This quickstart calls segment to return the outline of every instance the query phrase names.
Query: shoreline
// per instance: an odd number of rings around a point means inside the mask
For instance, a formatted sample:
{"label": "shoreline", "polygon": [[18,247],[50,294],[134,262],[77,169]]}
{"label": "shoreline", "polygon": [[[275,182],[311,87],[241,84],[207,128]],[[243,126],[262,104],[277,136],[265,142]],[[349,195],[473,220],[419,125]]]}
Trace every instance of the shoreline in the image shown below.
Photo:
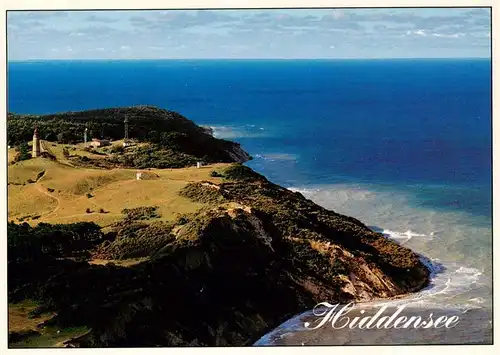
{"label": "shoreline", "polygon": [[[98,251],[103,259],[119,259],[134,256],[156,255],[159,250],[164,250],[157,258],[144,262],[150,267],[130,266],[131,274],[116,275],[116,280],[104,282],[109,285],[106,290],[70,295],[59,295],[59,289],[77,287],[79,274],[86,270],[64,270],[65,277],[47,286],[55,297],[72,297],[74,303],[80,303],[83,296],[100,299],[102,291],[109,297],[120,297],[119,284],[130,283],[130,288],[142,289],[150,278],[154,278],[151,292],[163,296],[152,302],[161,309],[166,309],[163,286],[159,285],[181,278],[185,280],[170,297],[176,299],[185,295],[183,307],[189,307],[223,297],[228,299],[210,312],[223,312],[232,303],[240,313],[229,317],[225,342],[236,345],[243,344],[272,330],[295,314],[306,311],[312,306],[327,299],[349,302],[363,303],[402,298],[429,285],[432,274],[417,253],[375,231],[360,220],[347,213],[338,213],[280,185],[272,183],[264,176],[239,162],[247,162],[252,158],[237,143],[209,137],[210,132],[174,112],[147,106],[144,112],[166,125],[164,117],[189,126],[193,136],[204,142],[208,140],[216,148],[213,159],[227,155],[233,164],[221,170],[195,170],[205,175],[194,180],[189,177],[174,195],[168,196],[164,203],[180,203],[179,196],[193,203],[203,203],[207,209],[193,210],[191,214],[174,220],[169,227],[163,226],[165,239],[149,239],[157,233],[155,229],[138,225],[144,232],[133,232],[133,238],[139,238],[129,245],[129,236],[118,227],[113,238],[99,245]],[[120,334],[109,343],[98,336],[103,332],[113,332],[108,323],[112,318],[106,320],[89,319],[86,324],[96,330],[82,342],[94,346],[111,346],[127,340],[132,334]],[[185,323],[181,343],[192,337],[196,327],[189,321],[182,321],[174,314],[170,315],[172,321]],[[115,191],[112,182],[105,184],[81,201]],[[218,279],[231,280],[236,294],[230,297],[219,284]],[[195,337],[209,344],[214,340],[209,335],[213,330],[197,330]],[[72,310],[62,305],[60,317],[76,317]],[[117,108],[123,114],[142,112],[143,108]],[[114,116],[114,135],[120,135],[121,119]],[[262,297],[257,290],[267,286],[275,295]],[[80,128],[90,111],[74,113],[82,119],[78,123]],[[55,178],[61,174],[51,172],[49,167],[48,175],[54,175],[50,184],[57,184]],[[114,114],[114,109],[96,110],[102,114]],[[242,324],[242,319],[258,317],[249,324]],[[150,183],[164,188],[167,180]],[[142,291],[134,298],[134,302],[140,303]],[[283,297],[289,300],[288,304],[278,305]],[[125,175],[118,180],[137,180]],[[116,308],[117,315],[120,320],[123,310]],[[103,266],[98,273],[107,271],[109,266]],[[24,173],[22,164],[14,168]],[[168,326],[164,326],[164,331],[175,332]],[[207,184],[205,174],[214,181]],[[24,131],[18,131],[19,140],[23,137]],[[237,238],[227,238],[236,232]],[[196,277],[199,273],[207,276],[202,278]],[[129,323],[126,317],[119,322]],[[193,289],[201,290],[193,296]],[[162,340],[168,344],[173,338]],[[66,112],[55,117],[66,117]],[[143,250],[133,245],[142,245]],[[53,185],[52,190],[60,188]],[[268,309],[270,303],[274,309]]]}

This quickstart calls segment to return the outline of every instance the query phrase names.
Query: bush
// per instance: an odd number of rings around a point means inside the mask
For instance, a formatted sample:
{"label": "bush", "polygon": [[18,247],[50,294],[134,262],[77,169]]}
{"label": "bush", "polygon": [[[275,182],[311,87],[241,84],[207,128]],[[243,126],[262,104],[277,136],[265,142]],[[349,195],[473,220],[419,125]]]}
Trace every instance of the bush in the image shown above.
{"label": "bush", "polygon": [[24,259],[42,255],[60,256],[70,254],[77,250],[87,249],[96,243],[101,241],[103,236],[99,226],[96,223],[84,222],[69,224],[54,224],[40,223],[36,227],[32,227],[26,223],[21,224],[17,224],[10,222],[7,228],[8,250],[8,257],[9,261],[15,260],[20,258]]}
{"label": "bush", "polygon": [[113,145],[110,149],[109,151],[112,153],[123,153],[124,151],[124,147],[120,145]]}
{"label": "bush", "polygon": [[95,149],[91,149],[90,151],[91,153],[96,155],[105,156],[106,154]]}
{"label": "bush", "polygon": [[110,259],[121,259],[143,257],[152,256],[176,238],[170,233],[174,224],[165,222],[154,222],[150,224],[140,224],[136,222],[127,221],[118,223],[113,227],[116,237],[112,242],[102,243],[94,255],[95,258]]}
{"label": "bush", "polygon": [[148,220],[154,218],[158,218],[162,217],[157,213],[158,206],[148,206],[146,207],[141,207],[130,209],[123,209],[121,213],[126,215],[125,218],[127,220]]}
{"label": "bush", "polygon": [[263,181],[267,181],[265,177],[257,173],[248,167],[241,164],[234,164],[224,170],[223,174],[224,178],[229,180],[246,181],[256,181],[258,180]]}
{"label": "bush", "polygon": [[224,201],[224,197],[221,193],[217,186],[206,186],[200,182],[190,183],[180,190],[179,195],[190,199],[196,202],[205,203],[220,203]]}
{"label": "bush", "polygon": [[214,170],[214,172],[213,170],[210,174],[211,177],[222,177],[224,176],[220,173]]}

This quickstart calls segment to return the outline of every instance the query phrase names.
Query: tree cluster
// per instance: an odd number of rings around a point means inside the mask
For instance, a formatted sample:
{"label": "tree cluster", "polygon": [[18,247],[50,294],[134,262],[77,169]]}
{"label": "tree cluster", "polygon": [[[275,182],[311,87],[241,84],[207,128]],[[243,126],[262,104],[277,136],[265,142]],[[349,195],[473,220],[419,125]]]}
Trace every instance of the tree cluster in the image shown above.
{"label": "tree cluster", "polygon": [[[140,106],[138,107],[102,109],[77,112],[70,112],[39,116],[27,115],[21,115],[9,113],[7,119],[7,140],[9,145],[20,145],[31,140],[35,125],[38,127],[41,139],[49,141],[56,141],[63,144],[82,142],[85,128],[88,128],[89,138],[103,138],[117,140],[124,138],[124,120],[127,116],[129,120],[129,136],[139,141],[152,143],[156,146],[155,150],[162,149],[184,154],[209,162],[230,162],[234,161],[233,157],[228,153],[237,145],[232,142],[214,138],[207,129],[198,126],[190,120],[175,112],[148,106]],[[134,165],[139,167],[144,164],[137,163]],[[158,164],[165,167],[170,164]]]}

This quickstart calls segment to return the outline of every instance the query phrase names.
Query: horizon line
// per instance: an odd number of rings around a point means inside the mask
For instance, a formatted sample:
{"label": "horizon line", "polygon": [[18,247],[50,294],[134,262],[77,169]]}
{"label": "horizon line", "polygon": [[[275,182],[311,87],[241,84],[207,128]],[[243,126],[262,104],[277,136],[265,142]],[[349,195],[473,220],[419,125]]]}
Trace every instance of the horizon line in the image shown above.
{"label": "horizon line", "polygon": [[184,60],[188,61],[193,60],[222,60],[226,61],[231,60],[245,60],[249,61],[276,60],[288,61],[297,60],[421,60],[444,59],[487,59],[491,60],[492,56],[475,56],[471,57],[379,57],[372,58],[370,57],[357,57],[335,58],[330,57],[304,58],[303,57],[295,58],[267,57],[258,58],[256,57],[229,58],[225,57],[215,58],[210,57],[190,58],[109,58],[44,58],[22,59],[8,59],[6,63],[21,62],[36,62],[59,61],[161,61],[175,61]]}

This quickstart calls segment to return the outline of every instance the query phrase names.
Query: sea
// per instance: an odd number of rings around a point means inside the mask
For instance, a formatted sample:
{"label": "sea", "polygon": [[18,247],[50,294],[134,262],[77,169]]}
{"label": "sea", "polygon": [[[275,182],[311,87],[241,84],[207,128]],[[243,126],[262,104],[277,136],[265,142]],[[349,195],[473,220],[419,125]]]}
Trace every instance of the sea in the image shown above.
{"label": "sea", "polygon": [[178,112],[200,125],[213,126],[214,136],[239,142],[254,158],[246,164],[274,182],[301,194],[326,208],[357,218],[371,228],[420,254],[432,273],[431,284],[422,291],[392,300],[382,300],[356,305],[347,316],[351,317],[372,315],[385,305],[389,316],[401,307],[400,316],[457,316],[460,320],[456,326],[425,329],[362,329],[334,326],[332,321],[313,331],[304,325],[319,320],[318,308],[295,316],[258,340],[254,345],[369,345],[422,344],[488,344],[492,342],[492,143],[491,59],[390,59],[384,60],[149,60],[29,61],[8,63],[8,111],[22,114],[42,114],[119,106],[152,105]]}

